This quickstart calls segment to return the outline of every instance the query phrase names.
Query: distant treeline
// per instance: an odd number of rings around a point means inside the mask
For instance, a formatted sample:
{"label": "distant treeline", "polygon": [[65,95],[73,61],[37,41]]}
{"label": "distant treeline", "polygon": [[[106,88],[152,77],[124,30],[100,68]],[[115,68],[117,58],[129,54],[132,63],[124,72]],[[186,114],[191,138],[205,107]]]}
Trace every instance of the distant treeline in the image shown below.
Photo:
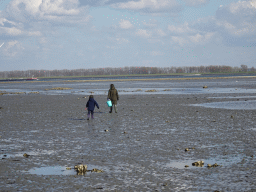
{"label": "distant treeline", "polygon": [[38,77],[53,77],[76,76],[96,76],[100,75],[102,76],[107,75],[105,76],[112,75],[126,75],[149,74],[164,74],[187,73],[226,73],[249,72],[254,72],[256,71],[254,67],[248,69],[247,65],[241,65],[240,67],[222,66],[215,66],[211,65],[211,66],[194,66],[188,67],[132,67],[110,68],[105,68],[83,69],[76,69],[70,70],[66,69],[60,70],[43,70],[45,69],[37,70],[30,70],[22,71],[18,70],[12,71],[4,71],[0,72],[0,78],[14,78],[33,77],[31,76]]}

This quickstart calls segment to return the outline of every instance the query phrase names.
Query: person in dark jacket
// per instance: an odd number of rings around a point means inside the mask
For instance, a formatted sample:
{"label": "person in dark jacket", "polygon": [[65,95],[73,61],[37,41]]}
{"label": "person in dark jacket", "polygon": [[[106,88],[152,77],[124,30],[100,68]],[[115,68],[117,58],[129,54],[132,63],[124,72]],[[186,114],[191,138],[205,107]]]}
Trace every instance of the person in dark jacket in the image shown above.
{"label": "person in dark jacket", "polygon": [[90,94],[89,99],[86,105],[88,112],[88,116],[87,120],[89,120],[90,116],[91,113],[91,117],[92,119],[95,117],[93,117],[95,105],[96,105],[99,110],[99,105],[98,104],[94,99],[92,94],[91,96]]}
{"label": "person in dark jacket", "polygon": [[117,106],[116,108],[117,104],[117,100],[119,100],[119,97],[118,92],[115,88],[113,83],[112,85],[111,83],[110,88],[108,92],[108,99],[110,99],[112,103],[112,107],[110,107],[110,109],[109,113],[112,113],[112,109],[114,106],[115,113],[117,113]]}

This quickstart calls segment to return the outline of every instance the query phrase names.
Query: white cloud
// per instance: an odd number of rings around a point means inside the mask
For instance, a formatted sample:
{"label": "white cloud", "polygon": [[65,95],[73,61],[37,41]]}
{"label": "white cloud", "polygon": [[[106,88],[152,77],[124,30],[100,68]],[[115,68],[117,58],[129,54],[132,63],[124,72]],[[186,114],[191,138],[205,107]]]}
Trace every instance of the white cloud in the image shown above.
{"label": "white cloud", "polygon": [[235,3],[232,3],[226,6],[223,6],[222,9],[218,10],[216,14],[216,25],[221,29],[218,31],[224,35],[229,35],[236,36],[237,38],[245,36],[250,37],[256,37],[256,0],[252,0],[254,1],[239,1]]}
{"label": "white cloud", "polygon": [[150,38],[152,35],[152,33],[147,30],[143,29],[138,29],[135,34],[138,36],[145,38]]}
{"label": "white cloud", "polygon": [[256,0],[251,0],[250,4],[251,4],[252,7],[256,8]]}
{"label": "white cloud", "polygon": [[210,2],[210,0],[183,0],[186,4],[187,6],[191,6],[195,7],[199,6],[204,5]]}
{"label": "white cloud", "polygon": [[188,23],[186,21],[183,25],[175,26],[174,25],[170,25],[168,26],[168,30],[173,34],[179,34],[190,33],[194,33],[195,31],[194,29],[190,28]]}
{"label": "white cloud", "polygon": [[161,29],[156,29],[156,34],[161,37],[167,36],[166,35],[166,33]]}
{"label": "white cloud", "polygon": [[124,44],[129,43],[129,40],[124,38],[116,38],[117,45],[118,44],[123,44],[126,43]]}
{"label": "white cloud", "polygon": [[208,42],[213,37],[215,33],[211,33],[201,34],[197,33],[196,35],[190,36],[189,37],[190,42],[199,44],[203,44]]}
{"label": "white cloud", "polygon": [[113,8],[120,9],[125,9],[144,12],[150,13],[167,12],[177,12],[181,10],[181,5],[175,0],[141,0],[139,1],[130,1],[123,3],[117,3],[112,5]]}
{"label": "white cloud", "polygon": [[84,19],[84,17],[78,17],[84,15],[87,11],[87,7],[78,8],[79,2],[79,0],[12,0],[7,7],[6,12],[9,16],[9,17],[13,18],[18,21],[27,22],[33,22],[34,20],[39,21],[52,20],[60,22],[75,22],[75,24],[77,19],[79,23],[83,21],[87,22],[89,18]]}
{"label": "white cloud", "polygon": [[150,54],[153,56],[160,56],[164,55],[164,53],[160,51],[152,51]]}
{"label": "white cloud", "polygon": [[158,26],[159,26],[159,22],[158,21],[154,19],[150,19],[148,22],[144,22],[146,21],[142,22],[144,26],[148,27],[149,28],[154,28]]}
{"label": "white cloud", "polygon": [[125,20],[121,19],[119,23],[120,28],[124,29],[128,29],[133,28],[133,26],[129,20]]}
{"label": "white cloud", "polygon": [[15,56],[23,50],[24,50],[24,46],[23,48],[22,46],[16,39],[15,41],[11,41],[7,42],[5,47],[4,48],[4,52],[3,50],[4,55],[11,57],[14,57]]}

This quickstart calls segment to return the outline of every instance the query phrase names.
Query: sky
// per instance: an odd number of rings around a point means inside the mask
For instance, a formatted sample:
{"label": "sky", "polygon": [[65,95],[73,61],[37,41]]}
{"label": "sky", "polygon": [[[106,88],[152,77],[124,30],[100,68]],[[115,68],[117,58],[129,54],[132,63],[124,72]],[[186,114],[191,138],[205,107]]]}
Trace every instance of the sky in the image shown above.
{"label": "sky", "polygon": [[236,67],[243,65],[256,68],[256,0],[131,0],[0,0],[0,71],[43,69],[49,70],[60,69],[80,69],[135,66],[158,67],[171,67],[221,65],[226,65]]}

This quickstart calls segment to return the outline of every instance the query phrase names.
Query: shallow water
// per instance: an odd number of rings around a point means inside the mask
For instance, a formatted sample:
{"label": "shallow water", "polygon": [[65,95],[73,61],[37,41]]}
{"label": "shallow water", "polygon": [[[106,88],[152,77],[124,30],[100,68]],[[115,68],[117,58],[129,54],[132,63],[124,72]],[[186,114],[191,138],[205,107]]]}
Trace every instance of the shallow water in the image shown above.
{"label": "shallow water", "polygon": [[218,102],[207,103],[197,104],[193,104],[190,106],[198,106],[210,108],[219,108],[228,109],[245,110],[256,110],[256,100],[250,100],[246,101],[234,101]]}

